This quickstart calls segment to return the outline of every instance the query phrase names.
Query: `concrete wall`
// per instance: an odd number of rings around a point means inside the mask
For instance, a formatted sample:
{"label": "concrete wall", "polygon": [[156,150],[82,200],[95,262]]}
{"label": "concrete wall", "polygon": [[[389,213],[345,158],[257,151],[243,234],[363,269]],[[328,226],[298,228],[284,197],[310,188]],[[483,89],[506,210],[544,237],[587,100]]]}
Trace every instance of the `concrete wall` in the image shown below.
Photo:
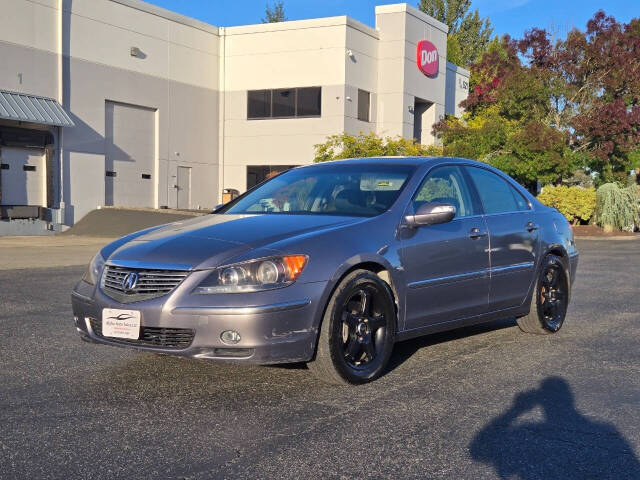
{"label": "concrete wall", "polygon": [[446,114],[460,117],[464,110],[460,107],[459,103],[467,98],[469,91],[470,72],[463,68],[447,62],[446,91]]}
{"label": "concrete wall", "polygon": [[[349,23],[346,32],[346,50],[351,52],[351,56],[345,54],[344,61],[346,65],[345,72],[345,124],[344,131],[351,134],[376,132],[378,127],[378,54],[379,32],[358,22]],[[370,92],[370,122],[358,120],[358,88]]]}
{"label": "concrete wall", "polygon": [[[224,144],[222,148],[223,173],[220,181],[224,187],[246,190],[246,165],[297,165],[312,162],[315,144],[324,142],[327,136],[344,132],[352,134],[376,132],[382,135],[413,137],[414,123],[413,107],[416,99],[429,102],[433,105],[421,118],[427,135],[421,139],[426,143],[434,143],[430,133],[432,124],[445,114],[446,38],[447,26],[405,4],[376,7],[376,29],[371,28],[347,17],[338,17],[221,29],[221,101],[224,105]],[[322,118],[247,120],[247,91],[252,90],[307,86],[322,86]],[[440,71],[435,78],[426,77],[416,66],[416,44],[423,39],[429,39],[437,46],[440,57]],[[358,88],[371,93],[370,122],[358,120]]]}
{"label": "concrete wall", "polygon": [[[139,106],[157,111],[158,131],[158,149],[157,198],[154,206],[176,207],[175,185],[178,165],[192,167],[194,182],[192,196],[194,206],[210,207],[217,203],[218,156],[217,133],[218,127],[218,41],[217,29],[196,24],[188,25],[150,12],[142,2],[119,3],[107,0],[64,0],[62,14],[63,104],[71,114],[77,126],[64,133],[64,171],[70,175],[66,199],[69,223],[80,218],[89,210],[104,203],[104,193],[94,185],[104,185],[105,123],[105,100]],[[130,54],[131,47],[137,47],[141,54],[135,57]]]}
{"label": "concrete wall", "polygon": [[[446,42],[448,27],[407,4],[376,6],[376,27],[380,32],[378,73],[379,85],[379,111],[382,119],[379,123],[378,132],[385,135],[413,138],[414,114],[414,106],[416,99],[432,103],[434,107],[421,120],[426,131],[426,120],[436,121],[445,113]],[[417,43],[421,40],[429,40],[436,46],[440,58],[438,74],[434,77],[427,77],[418,68],[416,62]],[[423,143],[433,143],[433,138],[423,139]]]}
{"label": "concrete wall", "polygon": [[[313,160],[313,145],[324,141],[328,135],[342,132],[345,128],[345,70],[347,17],[332,18],[227,28],[223,30],[224,40],[223,78],[224,126],[224,188],[246,189],[246,165],[297,165],[309,163]],[[321,118],[295,118],[248,120],[247,115],[247,90],[305,87],[322,86]]]}
{"label": "concrete wall", "polygon": [[[220,29],[136,0],[0,0],[2,11],[11,13],[0,18],[0,88],[57,98],[77,126],[65,129],[58,147],[61,152],[63,201],[66,207],[66,224],[72,224],[88,211],[105,203],[105,104],[110,101],[156,111],[157,130],[153,206],[177,206],[177,166],[192,167],[191,206],[211,207],[219,202],[222,188],[246,189],[246,165],[297,165],[312,162],[315,144],[324,142],[329,134],[375,132],[383,135],[412,137],[415,118],[413,107],[417,99],[433,106],[420,114],[424,132],[447,111],[459,113],[455,106],[465,95],[458,80],[466,75],[462,69],[446,71],[446,26],[405,4],[376,6],[376,29],[344,17],[337,17]],[[248,120],[247,115],[247,90],[287,88],[322,86],[322,115],[318,118]],[[441,69],[435,78],[426,77],[418,70],[415,59],[417,42],[428,38],[438,47]],[[370,122],[358,120],[358,88],[371,93]],[[431,142],[435,139],[424,135],[422,141]],[[132,46],[141,53],[132,57]]]}
{"label": "concrete wall", "polygon": [[[192,206],[210,207],[217,203],[218,183],[218,61],[219,40],[217,28],[132,0],[0,0],[1,11],[13,13],[0,18],[0,88],[57,98],[71,116],[77,127],[65,129],[62,146],[63,182],[67,224],[71,224],[90,210],[105,203],[105,101],[120,102],[158,110],[158,152],[157,199],[154,206],[166,205],[173,207],[176,201],[175,189],[177,165],[193,167]],[[138,47],[142,53],[137,58],[130,54],[131,47]]]}

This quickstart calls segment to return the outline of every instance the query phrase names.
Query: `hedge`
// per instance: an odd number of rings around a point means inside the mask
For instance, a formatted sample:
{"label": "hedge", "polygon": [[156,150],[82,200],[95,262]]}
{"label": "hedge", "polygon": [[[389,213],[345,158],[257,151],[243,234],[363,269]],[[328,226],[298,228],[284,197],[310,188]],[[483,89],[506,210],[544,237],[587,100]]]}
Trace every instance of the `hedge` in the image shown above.
{"label": "hedge", "polygon": [[593,188],[583,188],[575,186],[571,187],[565,186],[546,186],[543,190],[537,197],[539,201],[546,205],[556,208],[573,224],[585,223],[589,221],[593,215],[596,207],[596,190]]}

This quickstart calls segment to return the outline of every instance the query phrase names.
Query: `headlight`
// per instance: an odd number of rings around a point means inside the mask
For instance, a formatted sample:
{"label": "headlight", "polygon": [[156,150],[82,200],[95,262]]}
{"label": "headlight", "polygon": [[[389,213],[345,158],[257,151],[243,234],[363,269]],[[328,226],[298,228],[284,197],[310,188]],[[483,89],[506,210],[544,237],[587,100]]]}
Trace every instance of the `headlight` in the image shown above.
{"label": "headlight", "polygon": [[292,256],[271,257],[217,268],[192,292],[196,294],[208,294],[253,292],[281,288],[292,284],[298,277],[306,265],[308,257],[304,255],[290,255]]}
{"label": "headlight", "polygon": [[86,272],[85,273],[82,278],[84,281],[92,285],[96,284],[99,278],[105,263],[105,261],[101,254],[97,253],[91,261]]}

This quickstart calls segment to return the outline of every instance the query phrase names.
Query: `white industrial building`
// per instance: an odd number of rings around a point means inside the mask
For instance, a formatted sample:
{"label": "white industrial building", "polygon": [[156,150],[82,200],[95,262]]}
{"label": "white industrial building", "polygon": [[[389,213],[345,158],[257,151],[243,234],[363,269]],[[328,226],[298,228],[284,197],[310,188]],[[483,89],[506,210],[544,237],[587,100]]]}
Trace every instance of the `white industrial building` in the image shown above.
{"label": "white industrial building", "polygon": [[210,208],[221,202],[223,189],[245,190],[273,171],[312,162],[314,146],[331,134],[369,132],[418,139],[421,143],[432,144],[431,125],[446,113],[459,114],[458,105],[467,95],[469,72],[446,62],[447,26],[405,4],[377,6],[375,29],[345,16],[224,28],[191,19],[137,0],[0,0],[0,187],[0,208],[3,225],[16,218],[40,218],[52,228],[72,224],[94,208],[105,205],[160,208]]}

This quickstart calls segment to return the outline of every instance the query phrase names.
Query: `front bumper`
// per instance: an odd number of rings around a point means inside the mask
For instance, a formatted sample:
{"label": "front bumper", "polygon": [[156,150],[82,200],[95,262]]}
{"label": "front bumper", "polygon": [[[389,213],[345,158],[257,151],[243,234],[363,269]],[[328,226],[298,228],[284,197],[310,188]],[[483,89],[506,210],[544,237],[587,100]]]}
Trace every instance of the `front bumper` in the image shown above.
{"label": "front bumper", "polygon": [[573,285],[576,276],[579,260],[579,255],[577,251],[576,252],[571,255],[570,254],[569,261],[570,270],[571,284]]}
{"label": "front bumper", "polygon": [[[327,283],[323,282],[296,284],[277,290],[244,294],[210,295],[190,295],[193,286],[200,281],[195,271],[182,285],[168,295],[151,300],[134,303],[121,304],[107,296],[98,288],[83,281],[78,282],[72,293],[72,303],[75,326],[83,339],[91,342],[200,359],[240,362],[258,364],[289,363],[310,361],[314,354],[321,311],[321,299]],[[92,328],[92,318],[95,326],[101,322],[103,308],[116,308],[141,311],[141,328],[160,329],[187,329],[194,332],[193,341],[185,348],[171,348],[151,346],[102,336],[100,331]],[[221,332],[232,330],[240,334],[241,340],[235,345],[225,344],[221,339]]]}

